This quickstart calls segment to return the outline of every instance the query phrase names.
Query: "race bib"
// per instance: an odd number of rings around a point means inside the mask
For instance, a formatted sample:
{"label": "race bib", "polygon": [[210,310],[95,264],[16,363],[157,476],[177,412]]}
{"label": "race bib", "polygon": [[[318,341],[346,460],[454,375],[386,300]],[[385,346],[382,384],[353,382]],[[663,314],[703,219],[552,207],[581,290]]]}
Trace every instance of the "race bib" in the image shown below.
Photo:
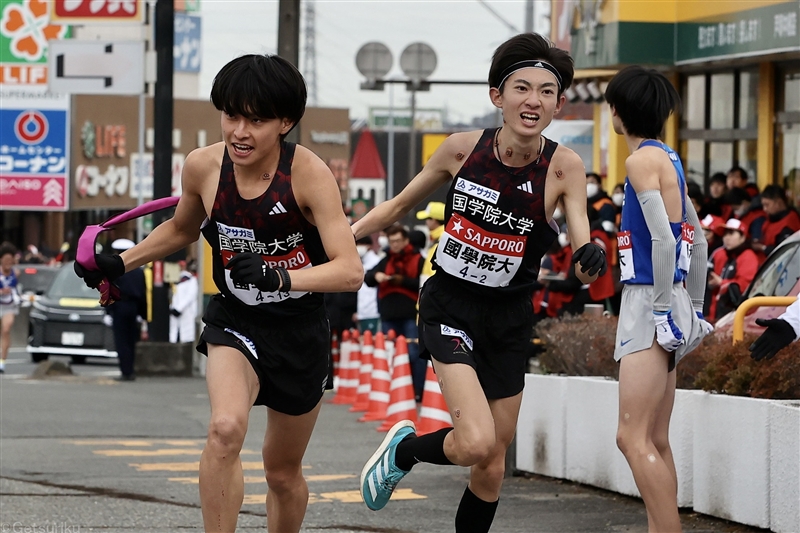
{"label": "race bib", "polygon": [[[250,252],[259,254],[270,268],[282,267],[288,270],[294,270],[311,267],[312,263],[302,243],[302,235],[298,233],[289,236],[283,240],[276,239],[268,244],[257,240],[252,229],[229,226],[218,222],[218,226],[220,250],[223,266],[227,266],[228,262],[238,253]],[[236,283],[231,279],[230,272],[226,267],[224,271],[226,285],[232,294],[245,304],[254,306],[266,303],[280,302],[291,298],[295,299],[307,294],[307,291],[273,292],[263,292],[253,285]]]}
{"label": "race bib", "polygon": [[689,271],[690,262],[692,251],[695,230],[693,226],[687,222],[682,222],[682,239],[678,261],[678,268],[685,272]]}
{"label": "race bib", "polygon": [[436,250],[436,261],[447,273],[473,283],[490,287],[503,287],[508,285],[521,266],[526,248],[526,237],[503,234],[487,231],[459,215],[453,214],[448,222]]}
{"label": "race bib", "polygon": [[631,235],[631,231],[620,231],[617,235],[617,242],[620,270],[621,268],[621,282],[635,278],[635,271],[633,259],[633,255]]}

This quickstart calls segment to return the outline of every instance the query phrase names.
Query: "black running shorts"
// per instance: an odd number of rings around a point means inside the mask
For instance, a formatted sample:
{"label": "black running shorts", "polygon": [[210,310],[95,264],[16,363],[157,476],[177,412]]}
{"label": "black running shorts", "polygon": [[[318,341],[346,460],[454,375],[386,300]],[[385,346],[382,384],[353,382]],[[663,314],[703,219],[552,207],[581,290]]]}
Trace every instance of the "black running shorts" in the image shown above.
{"label": "black running shorts", "polygon": [[244,354],[257,374],[261,387],[253,405],[264,405],[278,412],[290,415],[300,415],[310,412],[320,401],[324,392],[328,376],[328,361],[330,349],[329,325],[324,306],[310,313],[291,317],[268,317],[218,294],[211,299],[203,317],[206,325],[198,343],[198,351],[208,355],[208,343],[233,347]]}
{"label": "black running shorts", "polygon": [[487,399],[499,399],[513,396],[523,391],[527,360],[530,354],[533,329],[533,313],[531,296],[527,293],[498,300],[479,300],[457,289],[454,283],[437,274],[428,279],[422,290],[419,306],[420,355],[427,359],[433,358],[442,363],[460,363],[469,365],[475,369]]}

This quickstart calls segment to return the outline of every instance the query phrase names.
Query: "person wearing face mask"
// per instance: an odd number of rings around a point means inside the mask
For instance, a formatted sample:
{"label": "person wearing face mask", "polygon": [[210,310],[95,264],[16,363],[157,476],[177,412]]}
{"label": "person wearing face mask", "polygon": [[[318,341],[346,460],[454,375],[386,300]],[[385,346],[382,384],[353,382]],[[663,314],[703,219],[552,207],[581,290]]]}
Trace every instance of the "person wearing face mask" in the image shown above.
{"label": "person wearing face mask", "polygon": [[[378,291],[377,287],[371,287],[364,283],[357,293],[357,308],[356,315],[354,319],[357,323],[359,332],[371,331],[373,335],[379,331],[380,323],[380,315],[378,309]],[[368,235],[356,241],[356,247],[361,258],[363,267],[365,272],[369,271],[377,265],[381,260],[382,256],[378,254],[380,250],[371,236]]]}
{"label": "person wearing face mask", "polygon": [[587,206],[597,211],[599,220],[603,223],[603,227],[608,232],[612,232],[616,225],[617,211],[612,200],[601,187],[601,178],[598,173],[590,172],[586,174]]}
{"label": "person wearing face mask", "polygon": [[730,219],[724,224],[723,245],[715,251],[709,259],[714,268],[709,272],[708,285],[712,292],[711,296],[710,317],[717,320],[737,307],[741,295],[753,279],[758,269],[759,264],[758,257],[752,249],[746,227],[740,220]]}

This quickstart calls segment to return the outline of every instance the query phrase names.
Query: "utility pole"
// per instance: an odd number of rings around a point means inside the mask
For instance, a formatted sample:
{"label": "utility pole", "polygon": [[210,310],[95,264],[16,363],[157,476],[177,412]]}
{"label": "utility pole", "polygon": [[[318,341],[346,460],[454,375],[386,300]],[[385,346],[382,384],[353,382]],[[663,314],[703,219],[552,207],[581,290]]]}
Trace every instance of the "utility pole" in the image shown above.
{"label": "utility pole", "polygon": [[[154,98],[154,137],[153,160],[154,183],[153,199],[172,196],[172,167],[173,93],[173,78],[174,12],[174,0],[158,0],[155,4],[155,32],[156,68],[157,74]],[[169,342],[169,301],[168,286],[163,283],[163,261],[154,261],[153,272],[152,303],[152,320],[149,331],[150,340],[158,342]],[[169,217],[170,213],[160,211],[153,214],[153,227],[157,226]]]}
{"label": "utility pole", "polygon": [[[300,0],[279,0],[278,35],[278,44],[277,48],[279,56],[287,60],[298,68],[299,62],[300,13]],[[286,138],[288,141],[298,143],[300,138],[299,131],[299,125],[296,125]]]}
{"label": "utility pole", "polygon": [[305,0],[304,41],[305,41],[304,50],[304,76],[306,80],[308,88],[308,101],[310,105],[317,106],[318,101],[317,80],[317,71],[316,52],[315,37],[316,33],[315,28],[315,0]]}
{"label": "utility pole", "polygon": [[525,0],[525,22],[524,31],[529,33],[534,31],[534,0]]}

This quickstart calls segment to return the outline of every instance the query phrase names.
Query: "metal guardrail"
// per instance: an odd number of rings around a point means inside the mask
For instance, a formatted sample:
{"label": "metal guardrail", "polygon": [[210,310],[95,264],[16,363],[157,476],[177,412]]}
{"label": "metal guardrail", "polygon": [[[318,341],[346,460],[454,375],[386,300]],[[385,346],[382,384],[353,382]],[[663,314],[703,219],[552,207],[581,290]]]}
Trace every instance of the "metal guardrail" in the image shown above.
{"label": "metal guardrail", "polygon": [[740,304],[736,311],[734,316],[732,340],[733,344],[743,340],[744,334],[744,319],[748,311],[753,308],[766,306],[771,307],[781,307],[788,306],[795,302],[798,297],[790,296],[779,297],[773,296],[759,296],[757,297],[749,298]]}

